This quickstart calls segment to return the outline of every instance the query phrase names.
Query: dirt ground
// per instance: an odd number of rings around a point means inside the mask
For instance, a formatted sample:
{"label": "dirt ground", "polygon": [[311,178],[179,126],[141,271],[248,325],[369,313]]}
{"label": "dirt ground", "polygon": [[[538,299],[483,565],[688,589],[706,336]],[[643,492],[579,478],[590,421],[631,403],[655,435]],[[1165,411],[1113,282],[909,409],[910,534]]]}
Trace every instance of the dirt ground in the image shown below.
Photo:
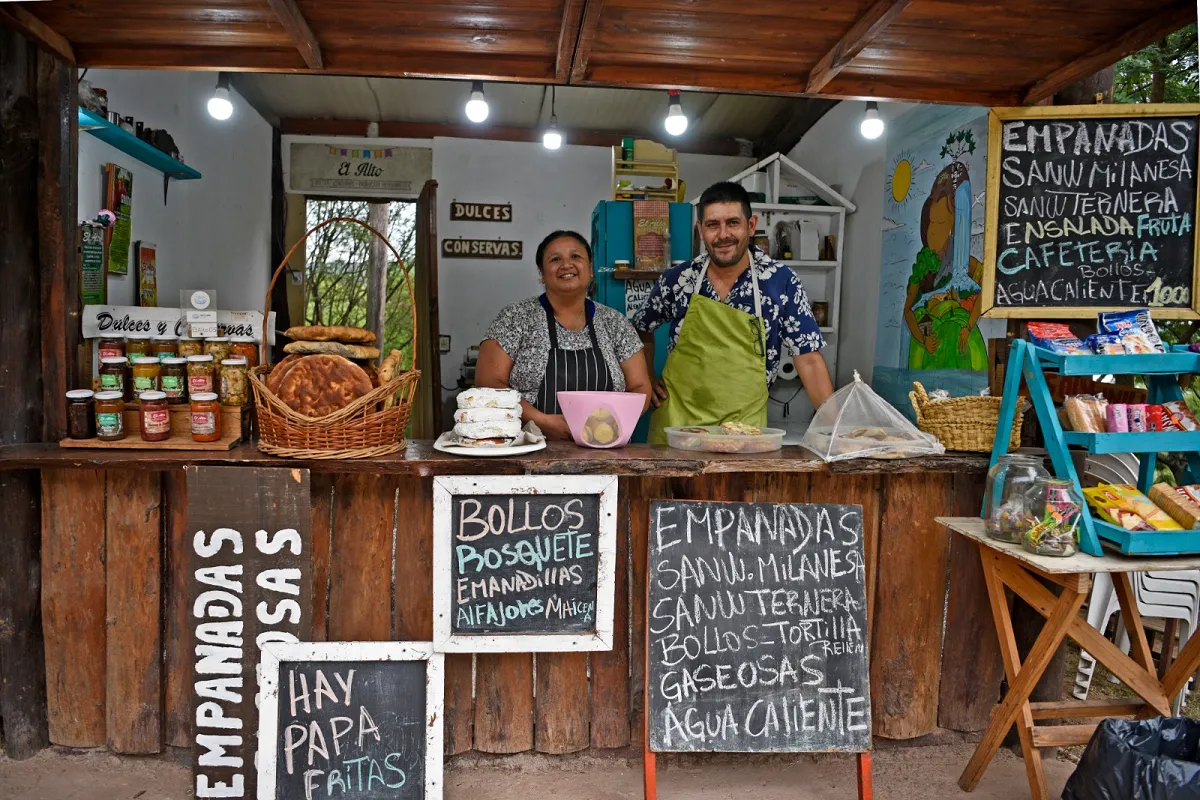
{"label": "dirt ground", "polygon": [[[0,797],[4,800],[184,800],[191,797],[189,767],[160,759],[121,757],[98,751],[76,752],[52,749],[21,763],[0,758]],[[539,800],[546,798],[581,800],[633,800],[642,796],[640,760],[581,757],[521,756],[493,759],[455,759],[446,769],[445,800]],[[665,800],[729,800],[751,797],[760,800],[851,800],[856,797],[854,757],[813,756],[786,763],[765,763],[725,758],[704,763],[659,761],[659,796]],[[974,747],[969,743],[881,750],[874,753],[874,795],[881,800],[934,800],[969,797],[973,800],[1006,800],[1029,796],[1022,761],[1003,748],[988,770],[979,788],[969,796],[960,791],[956,782]],[[1058,797],[1074,765],[1063,761],[1047,761],[1046,770],[1051,797]]]}

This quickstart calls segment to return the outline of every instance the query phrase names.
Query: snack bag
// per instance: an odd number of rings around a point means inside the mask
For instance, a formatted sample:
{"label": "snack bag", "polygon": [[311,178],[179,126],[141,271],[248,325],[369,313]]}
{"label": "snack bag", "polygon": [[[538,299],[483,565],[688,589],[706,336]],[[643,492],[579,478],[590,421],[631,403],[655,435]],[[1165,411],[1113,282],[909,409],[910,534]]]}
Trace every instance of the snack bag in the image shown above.
{"label": "snack bag", "polygon": [[1091,350],[1097,354],[1122,354],[1126,352],[1120,336],[1115,334],[1092,334],[1086,338],[1086,343]]}
{"label": "snack bag", "polygon": [[1078,432],[1095,433],[1104,433],[1107,429],[1106,416],[1107,402],[1101,395],[1077,395],[1065,397],[1064,405],[1071,430]]}
{"label": "snack bag", "polygon": [[1149,499],[1155,503],[1175,521],[1185,529],[1192,530],[1200,529],[1200,505],[1190,496],[1185,487],[1175,488],[1166,483],[1159,483],[1152,487],[1149,494]]}
{"label": "snack bag", "polygon": [[1027,326],[1030,341],[1038,346],[1060,354],[1086,354],[1090,352],[1086,346],[1072,333],[1067,325],[1061,323],[1031,322]]}
{"label": "snack bag", "polygon": [[1120,485],[1103,485],[1083,490],[1088,502],[1104,520],[1130,531],[1183,530],[1180,525],[1133,486],[1126,484]]}
{"label": "snack bag", "polygon": [[1110,312],[1101,312],[1098,316],[1098,326],[1100,333],[1119,334],[1126,353],[1161,353],[1167,351],[1151,319],[1149,308],[1128,311]]}
{"label": "snack bag", "polygon": [[1182,400],[1164,402],[1163,408],[1175,430],[1188,431],[1200,430],[1200,422]]}

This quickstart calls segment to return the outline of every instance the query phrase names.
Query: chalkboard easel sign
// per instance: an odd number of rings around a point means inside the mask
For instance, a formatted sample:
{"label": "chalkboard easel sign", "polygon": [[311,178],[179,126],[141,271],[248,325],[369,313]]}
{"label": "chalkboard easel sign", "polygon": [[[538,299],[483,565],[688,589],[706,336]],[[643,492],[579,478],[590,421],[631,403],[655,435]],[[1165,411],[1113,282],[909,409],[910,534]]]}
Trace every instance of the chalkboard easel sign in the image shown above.
{"label": "chalkboard easel sign", "polygon": [[442,796],[444,675],[443,658],[428,642],[310,642],[268,644],[263,648],[261,663],[257,800],[303,800],[343,796],[366,800],[439,800]]}
{"label": "chalkboard easel sign", "polygon": [[866,613],[866,574],[860,505],[736,503],[658,499],[650,507],[646,635],[646,729],[644,753],[646,798],[656,795],[656,752],[792,753],[799,752],[839,752],[859,754],[859,797],[870,797],[871,708],[868,651],[869,628]]}
{"label": "chalkboard easel sign", "polygon": [[434,643],[439,652],[550,652],[609,650],[613,646],[617,480],[616,476],[545,476],[466,476],[434,479]]}
{"label": "chalkboard easel sign", "polygon": [[[1200,104],[1139,104],[1133,105],[1055,106],[991,109],[989,124],[985,233],[981,300],[984,316],[1006,318],[1087,318],[1100,311],[1150,307],[1155,318],[1200,319],[1200,271],[1197,267],[1198,158],[1200,154]],[[971,291],[975,286],[967,258],[957,259],[958,243],[952,242],[941,256],[944,276],[932,294]]]}

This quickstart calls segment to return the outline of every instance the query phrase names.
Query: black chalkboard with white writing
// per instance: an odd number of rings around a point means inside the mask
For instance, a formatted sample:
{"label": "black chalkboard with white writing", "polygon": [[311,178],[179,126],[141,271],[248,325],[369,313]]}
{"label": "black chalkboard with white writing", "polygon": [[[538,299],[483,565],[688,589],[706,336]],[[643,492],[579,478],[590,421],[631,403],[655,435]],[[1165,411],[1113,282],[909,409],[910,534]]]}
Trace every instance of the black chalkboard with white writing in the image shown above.
{"label": "black chalkboard with white writing", "polygon": [[648,652],[649,740],[652,751],[801,752],[826,751],[862,752],[870,749],[871,724],[861,507],[837,505],[655,501],[651,508],[649,552]]}
{"label": "black chalkboard with white writing", "polygon": [[280,661],[278,696],[278,733],[276,745],[276,800],[303,800],[343,796],[364,800],[414,800],[425,797],[426,729],[426,683],[427,665],[425,661]]}
{"label": "black chalkboard with white writing", "polygon": [[1118,111],[1063,118],[1032,116],[1036,112],[999,109],[991,127],[988,203],[993,226],[988,232],[989,269],[991,316],[1081,316],[1097,309],[1130,308],[1193,309],[1196,305],[1194,294],[1197,188],[1198,119],[1197,115],[1122,117]]}
{"label": "black chalkboard with white writing", "polygon": [[451,606],[451,631],[455,634],[548,634],[596,632],[597,625],[598,542],[600,531],[599,495],[511,494],[454,495],[452,499]]}

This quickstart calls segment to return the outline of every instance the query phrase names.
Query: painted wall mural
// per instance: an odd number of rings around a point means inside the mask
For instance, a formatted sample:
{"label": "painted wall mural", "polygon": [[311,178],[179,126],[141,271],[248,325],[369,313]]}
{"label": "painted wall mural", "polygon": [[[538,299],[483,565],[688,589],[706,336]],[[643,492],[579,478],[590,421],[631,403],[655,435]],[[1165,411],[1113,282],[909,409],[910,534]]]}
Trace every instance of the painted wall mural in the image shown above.
{"label": "painted wall mural", "polygon": [[946,389],[954,395],[976,394],[987,386],[987,338],[1004,335],[1004,322],[980,320],[986,163],[987,119],[985,110],[974,108],[918,108],[894,120],[889,133],[882,241],[882,280],[873,384],[877,391],[905,413],[913,414],[907,395],[915,379],[929,390]]}

